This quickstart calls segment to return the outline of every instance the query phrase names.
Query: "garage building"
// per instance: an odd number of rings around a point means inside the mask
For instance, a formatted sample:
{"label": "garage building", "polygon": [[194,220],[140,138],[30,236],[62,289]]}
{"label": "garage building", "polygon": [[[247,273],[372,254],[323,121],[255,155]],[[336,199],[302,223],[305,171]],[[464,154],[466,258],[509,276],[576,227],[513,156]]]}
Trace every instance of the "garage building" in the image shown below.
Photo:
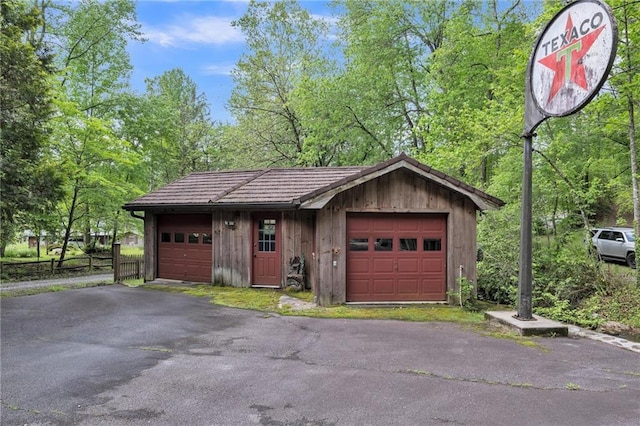
{"label": "garage building", "polygon": [[474,283],[476,278],[476,215],[478,211],[500,208],[502,201],[402,154],[390,160],[371,167],[278,168],[194,173],[125,205],[125,209],[137,216],[143,211],[145,226],[145,280],[165,279],[222,284],[241,287],[258,286],[280,288],[285,286],[292,261],[303,259],[305,282],[313,291],[319,304],[324,306],[349,302],[365,303],[386,302],[447,302],[447,292],[457,290],[457,280],[461,275]]}

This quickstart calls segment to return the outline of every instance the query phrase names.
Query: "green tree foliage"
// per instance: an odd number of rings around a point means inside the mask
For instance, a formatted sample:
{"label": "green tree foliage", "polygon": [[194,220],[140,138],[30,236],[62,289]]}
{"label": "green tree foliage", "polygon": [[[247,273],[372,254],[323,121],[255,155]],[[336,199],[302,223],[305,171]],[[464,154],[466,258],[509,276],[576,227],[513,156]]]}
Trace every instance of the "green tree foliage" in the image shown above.
{"label": "green tree foliage", "polygon": [[58,68],[58,112],[55,125],[56,142],[52,154],[68,177],[65,200],[60,206],[63,213],[64,234],[61,261],[64,257],[68,241],[72,234],[82,232],[86,245],[91,246],[92,234],[117,223],[115,218],[129,188],[112,172],[136,157],[125,157],[126,151],[115,149],[116,145],[122,145],[115,132],[119,125],[115,112],[125,93],[131,68],[126,47],[128,41],[140,39],[135,16],[135,4],[129,0],[108,0],[104,1],[86,0],[76,3],[56,3],[44,0],[38,3],[45,14],[46,20],[39,32],[42,41],[58,51],[55,63]]}
{"label": "green tree foliage", "polygon": [[286,0],[270,3],[252,0],[245,15],[233,23],[246,35],[247,51],[238,62],[233,74],[235,84],[229,105],[243,134],[245,147],[236,154],[243,159],[247,144],[252,147],[251,151],[266,164],[300,164],[308,133],[308,126],[301,119],[294,97],[295,90],[303,81],[324,75],[328,65],[322,54],[323,49],[321,36],[326,32],[326,26],[322,21],[314,19],[294,1]]}
{"label": "green tree foliage", "polygon": [[147,169],[150,179],[149,184],[150,188],[155,188],[195,171],[210,170],[213,139],[213,123],[210,121],[208,103],[204,93],[199,93],[196,83],[179,68],[165,72],[161,76],[147,80],[147,91],[141,105],[142,129],[142,137]]}
{"label": "green tree foliage", "polygon": [[111,226],[115,225],[123,200],[128,198],[130,192],[139,193],[126,179],[128,175],[126,171],[138,162],[137,156],[130,152],[128,142],[119,139],[112,129],[101,119],[87,115],[85,111],[80,111],[74,102],[65,100],[61,97],[56,102],[60,114],[55,117],[52,124],[53,136],[52,150],[53,156],[61,160],[59,166],[67,178],[66,195],[58,210],[59,218],[64,225],[64,237],[60,260],[64,259],[68,242],[74,231],[83,230],[88,225],[93,232],[104,229],[118,233]]}
{"label": "green tree foliage", "polygon": [[431,115],[422,117],[421,126],[425,143],[423,149],[415,152],[418,157],[434,167],[486,189],[501,168],[500,162],[510,150],[520,146],[524,97],[524,74],[533,36],[527,25],[528,12],[520,1],[502,3],[493,1],[482,3],[474,2],[462,4],[444,29],[442,46],[431,58],[434,89],[428,92],[428,101],[433,111]]}
{"label": "green tree foliage", "polygon": [[47,51],[26,37],[41,23],[42,18],[37,9],[28,7],[25,2],[1,0],[0,4],[1,16],[0,63],[0,128],[1,132],[0,153],[0,208],[1,212],[0,241],[0,256],[16,230],[18,225],[28,221],[28,216],[40,213],[43,207],[55,201],[59,196],[60,178],[55,169],[42,160],[48,142],[47,125],[52,110],[50,85],[51,57]]}
{"label": "green tree foliage", "polygon": [[432,58],[442,46],[446,23],[455,12],[456,3],[448,0],[421,2],[388,1],[384,2],[348,0],[340,4],[346,10],[340,21],[340,37],[345,57],[345,69],[342,81],[345,96],[340,111],[360,137],[386,157],[403,150],[423,150],[424,142],[419,127],[421,119],[433,112],[427,102],[427,95],[433,89]]}
{"label": "green tree foliage", "polygon": [[76,4],[51,4],[49,16],[51,27],[48,31],[46,39],[60,48],[56,63],[60,71],[60,82],[65,88],[69,99],[76,103],[81,110],[94,117],[111,118],[113,107],[119,103],[119,96],[129,88],[129,76],[132,69],[126,47],[128,42],[140,39],[139,25],[136,20],[135,3],[130,0],[84,0]]}

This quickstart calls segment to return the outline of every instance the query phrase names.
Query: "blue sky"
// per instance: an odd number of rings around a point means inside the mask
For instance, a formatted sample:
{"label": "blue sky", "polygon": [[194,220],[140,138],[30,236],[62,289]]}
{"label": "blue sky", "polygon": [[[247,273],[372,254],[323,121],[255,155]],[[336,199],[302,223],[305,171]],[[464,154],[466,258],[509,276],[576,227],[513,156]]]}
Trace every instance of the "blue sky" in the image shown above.
{"label": "blue sky", "polygon": [[[199,92],[204,92],[210,105],[212,119],[219,122],[231,121],[231,117],[224,107],[230,96],[233,83],[230,72],[245,48],[244,39],[242,33],[230,25],[232,21],[242,16],[247,10],[248,0],[226,0],[172,1],[140,1],[136,3],[138,21],[142,26],[141,30],[147,40],[145,43],[131,43],[128,48],[133,66],[132,82],[134,89],[142,93],[145,89],[144,79],[161,75],[165,71],[179,67],[198,85]],[[300,1],[300,5],[315,15],[331,15],[327,1]]]}

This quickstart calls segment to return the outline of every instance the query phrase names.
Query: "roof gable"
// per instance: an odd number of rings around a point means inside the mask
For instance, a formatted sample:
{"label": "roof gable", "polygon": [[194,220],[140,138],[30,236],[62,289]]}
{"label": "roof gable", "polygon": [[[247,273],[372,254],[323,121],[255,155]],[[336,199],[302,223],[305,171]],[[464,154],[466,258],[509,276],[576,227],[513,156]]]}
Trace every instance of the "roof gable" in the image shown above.
{"label": "roof gable", "polygon": [[503,201],[452,177],[423,164],[403,153],[398,156],[389,160],[333,183],[301,198],[301,208],[317,209],[323,207],[337,194],[374,179],[399,169],[406,169],[438,184],[450,190],[461,194],[471,199],[480,210],[496,209],[504,205]]}
{"label": "roof gable", "polygon": [[502,201],[443,173],[435,170],[405,155],[401,155],[372,167],[357,167],[279,168],[257,170],[210,172],[193,173],[146,195],[124,206],[125,210],[145,210],[166,207],[269,207],[315,209],[322,208],[337,194],[381,176],[402,168],[411,171],[452,191],[457,192],[471,199],[480,210],[492,209],[505,205]]}

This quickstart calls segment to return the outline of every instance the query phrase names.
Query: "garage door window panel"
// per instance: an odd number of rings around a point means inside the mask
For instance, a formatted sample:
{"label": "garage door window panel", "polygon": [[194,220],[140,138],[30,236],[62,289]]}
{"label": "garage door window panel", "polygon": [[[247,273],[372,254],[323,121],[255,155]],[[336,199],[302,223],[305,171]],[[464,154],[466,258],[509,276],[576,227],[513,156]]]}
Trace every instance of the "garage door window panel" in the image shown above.
{"label": "garage door window panel", "polygon": [[161,242],[164,243],[170,243],[171,241],[171,233],[167,232],[162,232],[161,235]]}
{"label": "garage door window panel", "polygon": [[385,252],[393,251],[393,239],[391,238],[376,238],[375,241],[375,251],[387,251]]}
{"label": "garage door window panel", "polygon": [[349,250],[352,251],[368,251],[369,249],[369,242],[368,238],[351,238],[349,242]]}
{"label": "garage door window panel", "polygon": [[212,238],[211,234],[205,233],[203,233],[202,236],[202,243],[206,245],[211,245],[212,243]]}
{"label": "garage door window panel", "polygon": [[185,239],[184,237],[184,233],[174,233],[174,242],[177,243],[184,243]]}
{"label": "garage door window panel", "polygon": [[188,238],[188,243],[191,244],[198,244],[199,242],[199,233],[189,233]]}
{"label": "garage door window panel", "polygon": [[441,239],[424,238],[423,243],[423,249],[425,252],[430,251],[440,251],[442,250],[442,246]]}
{"label": "garage door window panel", "polygon": [[417,238],[400,238],[399,241],[399,247],[400,251],[417,251]]}

